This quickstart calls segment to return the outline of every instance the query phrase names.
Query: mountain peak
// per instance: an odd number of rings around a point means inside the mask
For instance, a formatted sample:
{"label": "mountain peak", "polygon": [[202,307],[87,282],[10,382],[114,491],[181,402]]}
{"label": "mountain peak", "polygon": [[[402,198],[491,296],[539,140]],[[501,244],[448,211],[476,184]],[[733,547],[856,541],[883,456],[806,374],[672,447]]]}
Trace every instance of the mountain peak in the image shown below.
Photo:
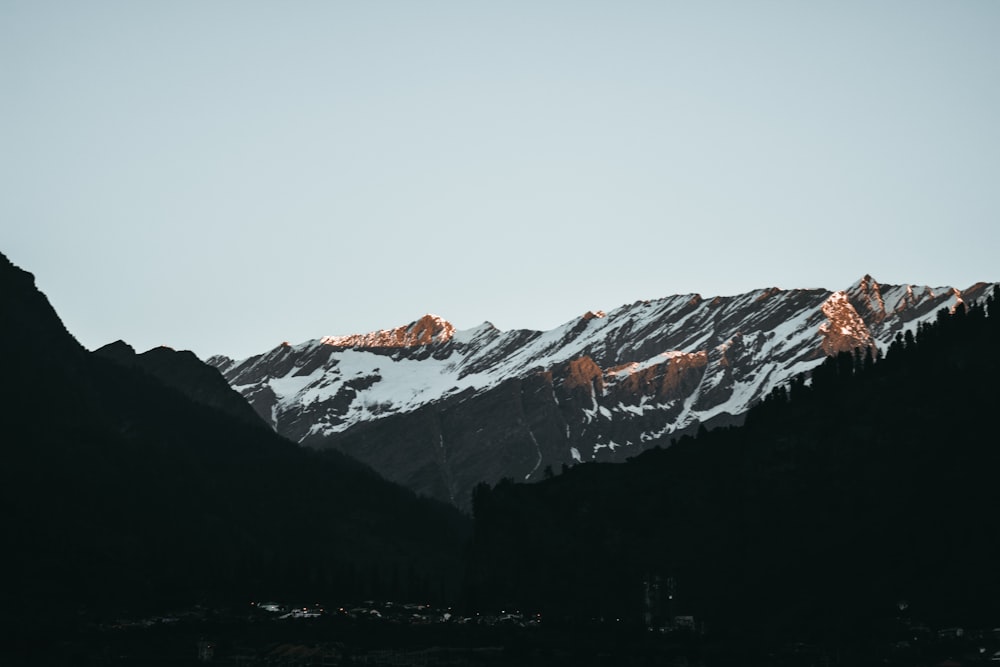
{"label": "mountain peak", "polygon": [[105,357],[120,362],[130,362],[137,356],[134,348],[123,340],[120,339],[103,346],[94,351],[95,355]]}
{"label": "mountain peak", "polygon": [[856,281],[846,290],[848,293],[857,292],[867,292],[872,289],[878,290],[880,286],[877,280],[874,279],[871,274],[866,273],[866,274]]}
{"label": "mountain peak", "polygon": [[321,344],[338,347],[385,348],[415,347],[450,341],[456,330],[451,323],[434,314],[427,314],[419,319],[406,325],[387,330],[380,330],[363,334],[354,334],[346,336],[327,336],[320,339]]}
{"label": "mountain peak", "polygon": [[32,350],[43,354],[50,363],[60,365],[65,361],[63,354],[77,355],[86,351],[67,330],[46,297],[36,287],[34,275],[16,266],[4,254],[0,254],[0,342],[5,347],[15,347],[24,360],[32,358]]}

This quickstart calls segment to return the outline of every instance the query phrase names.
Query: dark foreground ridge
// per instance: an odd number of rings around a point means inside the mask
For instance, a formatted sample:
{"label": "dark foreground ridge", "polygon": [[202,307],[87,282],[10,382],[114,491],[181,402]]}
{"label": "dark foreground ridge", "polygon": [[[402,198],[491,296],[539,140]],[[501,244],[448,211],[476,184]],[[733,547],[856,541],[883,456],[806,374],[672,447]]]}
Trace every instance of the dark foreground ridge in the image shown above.
{"label": "dark foreground ridge", "polygon": [[249,598],[341,595],[354,598],[413,596],[435,601],[457,597],[461,574],[461,547],[468,533],[468,520],[451,507],[423,499],[386,481],[361,464],[342,455],[307,451],[273,433],[251,414],[233,415],[213,407],[209,397],[191,397],[190,373],[211,373],[223,391],[230,392],[216,371],[202,364],[195,369],[189,356],[164,350],[137,360],[87,352],[67,331],[30,276],[0,255],[0,347],[7,351],[0,391],[3,464],[0,468],[0,495],[5,517],[4,586],[0,638],[6,648],[26,649],[76,628],[81,618],[99,619],[121,613],[134,614],[193,604],[244,604]]}

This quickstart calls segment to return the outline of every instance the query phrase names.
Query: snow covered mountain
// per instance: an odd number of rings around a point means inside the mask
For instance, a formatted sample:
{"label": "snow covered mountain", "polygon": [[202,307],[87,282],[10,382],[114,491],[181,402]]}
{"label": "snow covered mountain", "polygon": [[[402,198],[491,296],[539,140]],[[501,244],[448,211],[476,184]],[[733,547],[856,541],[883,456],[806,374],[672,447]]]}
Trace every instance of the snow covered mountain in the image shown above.
{"label": "snow covered mountain", "polygon": [[479,481],[493,483],[502,478],[537,479],[551,466],[594,460],[623,460],[668,437],[703,424],[735,422],[754,403],[780,384],[820,363],[826,355],[859,347],[885,348],[900,334],[936,317],[937,310],[984,298],[995,284],[982,282],[967,288],[881,285],[867,275],[845,290],[768,288],[736,296],[707,298],[692,294],[631,303],[609,313],[591,312],[549,331],[499,330],[488,323],[461,332],[439,317],[428,315],[406,326],[367,334],[319,338],[295,345],[286,344],[239,362],[219,355],[208,360],[277,432],[306,446],[337,448],[367,463],[387,477],[417,491],[468,507],[471,490]]}

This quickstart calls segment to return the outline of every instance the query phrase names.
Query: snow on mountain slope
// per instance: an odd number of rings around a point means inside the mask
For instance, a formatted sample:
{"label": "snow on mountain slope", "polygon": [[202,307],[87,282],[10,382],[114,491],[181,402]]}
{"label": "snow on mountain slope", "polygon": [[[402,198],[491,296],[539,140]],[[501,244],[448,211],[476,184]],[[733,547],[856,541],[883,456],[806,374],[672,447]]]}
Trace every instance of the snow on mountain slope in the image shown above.
{"label": "snow on mountain slope", "polygon": [[983,297],[993,284],[980,283],[962,291],[949,287],[883,286],[867,275],[844,291],[764,289],[734,296],[705,299],[698,295],[678,295],[624,305],[608,313],[590,312],[549,331],[499,330],[488,323],[461,332],[433,314],[399,328],[366,334],[319,338],[295,345],[285,344],[241,362],[218,356],[209,360],[278,432],[304,445],[337,447],[364,460],[386,476],[421,491],[464,505],[474,483],[509,476],[526,480],[541,475],[546,465],[630,457],[661,438],[712,420],[734,420],[777,385],[817,365],[826,355],[859,347],[886,347],[896,335],[935,317],[938,310]]}

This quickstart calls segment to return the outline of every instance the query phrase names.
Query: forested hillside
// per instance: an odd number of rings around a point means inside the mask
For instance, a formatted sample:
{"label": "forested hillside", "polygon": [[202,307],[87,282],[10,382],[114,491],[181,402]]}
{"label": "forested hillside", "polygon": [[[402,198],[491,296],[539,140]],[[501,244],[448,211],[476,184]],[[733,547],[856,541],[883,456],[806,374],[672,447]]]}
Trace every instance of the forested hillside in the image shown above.
{"label": "forested hillside", "polygon": [[787,639],[839,641],[861,637],[904,607],[932,622],[996,624],[1000,619],[1000,541],[996,540],[996,513],[1000,503],[1000,442],[995,421],[1000,397],[1000,328],[996,290],[984,305],[941,312],[936,322],[897,338],[882,359],[861,351],[831,358],[811,374],[775,391],[749,413],[745,426],[698,433],[640,455],[623,465],[582,464],[535,485],[502,482],[492,489],[481,484],[474,495],[475,529],[467,589],[472,604],[537,609],[553,622],[621,618],[623,623],[664,623],[673,615],[690,615],[717,637],[753,642]]}

